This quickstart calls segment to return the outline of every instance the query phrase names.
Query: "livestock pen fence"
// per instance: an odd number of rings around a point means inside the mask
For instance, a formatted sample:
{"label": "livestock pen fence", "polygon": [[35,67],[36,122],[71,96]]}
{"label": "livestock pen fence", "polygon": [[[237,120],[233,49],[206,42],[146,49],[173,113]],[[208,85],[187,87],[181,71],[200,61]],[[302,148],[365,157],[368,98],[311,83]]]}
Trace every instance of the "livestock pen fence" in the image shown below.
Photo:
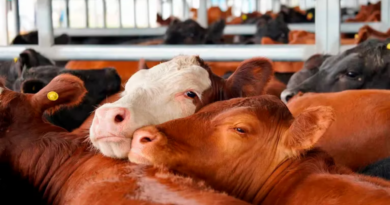
{"label": "livestock pen fence", "polygon": [[[340,23],[340,0],[315,0],[315,23],[309,24],[288,24],[290,30],[303,30],[315,32],[315,45],[190,45],[152,45],[148,46],[126,45],[54,45],[54,36],[65,33],[71,36],[161,36],[166,32],[167,27],[153,27],[148,23],[146,27],[137,27],[136,13],[140,12],[135,5],[136,0],[125,0],[134,4],[126,12],[132,15],[134,28],[123,27],[121,3],[119,3],[119,28],[107,28],[106,6],[103,6],[103,28],[90,28],[89,1],[85,0],[86,17],[84,19],[87,28],[69,28],[69,0],[65,0],[66,10],[65,28],[53,28],[52,0],[36,0],[36,29],[38,33],[38,45],[9,45],[8,18],[7,12],[10,4],[15,10],[15,27],[16,33],[20,32],[19,0],[0,0],[0,59],[12,59],[25,49],[32,48],[54,60],[138,60],[142,58],[149,60],[167,60],[179,54],[199,55],[204,59],[210,61],[239,61],[256,56],[261,56],[280,61],[301,61],[316,53],[336,54],[352,47],[340,45],[340,33],[355,33],[363,26],[367,24],[379,31],[386,31],[390,26],[390,0],[381,0],[381,22],[369,23]],[[256,30],[256,25],[229,25],[225,27],[224,34],[236,35],[243,34],[254,34]],[[208,0],[197,0],[198,23],[207,28],[207,9],[210,4]],[[148,17],[155,15],[149,13],[149,6],[154,2],[160,5],[160,11],[165,17],[162,1],[148,0],[138,0],[146,3],[148,9],[145,11]],[[182,1],[182,18],[189,18],[188,10],[191,5],[187,5],[188,1]],[[254,10],[261,10],[261,0],[255,1]],[[271,5],[275,8],[281,5],[281,1],[274,0]],[[170,14],[174,13],[174,3],[170,2]],[[103,0],[103,5],[107,5],[107,0]],[[147,22],[152,22],[148,18]]]}

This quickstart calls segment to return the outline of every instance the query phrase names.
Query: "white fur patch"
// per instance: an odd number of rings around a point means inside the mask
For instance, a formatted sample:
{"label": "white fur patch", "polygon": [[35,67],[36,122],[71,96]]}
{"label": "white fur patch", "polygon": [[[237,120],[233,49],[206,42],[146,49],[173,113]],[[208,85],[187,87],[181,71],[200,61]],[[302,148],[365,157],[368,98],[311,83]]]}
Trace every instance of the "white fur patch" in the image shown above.
{"label": "white fur patch", "polygon": [[[126,84],[125,91],[121,94],[122,98],[113,103],[108,103],[97,109],[113,107],[122,107],[127,108],[130,112],[130,121],[125,124],[123,130],[123,134],[130,137],[136,129],[145,126],[159,124],[171,120],[188,116],[194,113],[196,109],[192,99],[182,97],[181,94],[188,90],[192,90],[193,92],[197,93],[200,99],[203,92],[211,87],[211,82],[208,71],[200,66],[195,56],[178,56],[167,62],[158,65],[148,70],[140,70],[131,77]],[[92,124],[90,137],[93,144],[97,148],[106,156],[121,158],[127,157],[130,147],[130,143],[126,140],[120,143],[116,142],[104,142],[94,141],[95,137],[93,131],[94,124]]]}
{"label": "white fur patch", "polygon": [[4,89],[3,87],[0,87],[0,93],[1,95]]}

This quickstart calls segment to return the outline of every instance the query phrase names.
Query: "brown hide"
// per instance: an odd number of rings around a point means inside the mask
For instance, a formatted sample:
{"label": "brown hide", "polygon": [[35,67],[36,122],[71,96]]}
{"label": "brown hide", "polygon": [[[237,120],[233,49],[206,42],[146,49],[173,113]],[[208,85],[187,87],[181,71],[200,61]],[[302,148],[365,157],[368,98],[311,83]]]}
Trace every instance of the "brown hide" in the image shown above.
{"label": "brown hide", "polygon": [[390,29],[385,33],[378,31],[367,25],[366,25],[361,28],[356,36],[356,43],[361,43],[368,39],[373,39],[371,38],[383,40],[390,38]]}
{"label": "brown hide", "polygon": [[389,116],[390,110],[390,91],[384,90],[351,90],[335,93],[310,93],[295,97],[288,104],[289,108],[294,115],[301,113],[305,108],[313,106],[331,106],[335,111],[335,121],[322,138],[318,142],[317,146],[325,150],[334,158],[337,163],[347,166],[354,170],[357,170],[379,160],[390,156],[390,130],[389,126],[390,120]]}
{"label": "brown hide", "polygon": [[[227,11],[223,12],[219,7],[215,6],[211,7],[207,10],[208,24],[209,25],[221,19],[225,19],[225,21],[228,17],[232,16],[232,7],[229,7]],[[196,20],[198,15],[197,10],[198,9],[192,8],[191,7],[190,11],[193,15],[193,19]]]}
{"label": "brown hide", "polygon": [[274,97],[266,96],[247,98],[238,98],[211,104],[192,116],[171,121],[158,125],[141,128],[134,133],[129,158],[132,162],[144,164],[152,164],[165,167],[185,175],[205,180],[207,184],[218,190],[226,192],[251,204],[272,205],[297,205],[326,204],[339,205],[352,204],[356,205],[375,204],[385,205],[390,203],[390,182],[381,179],[356,174],[346,167],[337,165],[329,155],[322,150],[310,148],[317,142],[332,123],[335,114],[330,107],[321,106],[308,108],[297,116],[293,117],[285,105]]}
{"label": "brown hide", "polygon": [[362,5],[360,8],[359,12],[354,18],[348,19],[344,22],[363,22],[380,21],[381,2],[380,1],[375,4],[367,5],[368,6]]}
{"label": "brown hide", "polygon": [[[16,173],[33,185],[41,193],[43,198],[50,204],[64,205],[73,204],[82,205],[97,204],[101,205],[114,204],[132,204],[136,205],[153,204],[224,204],[248,204],[223,194],[220,194],[206,187],[203,183],[194,181],[188,178],[179,177],[154,167],[137,165],[121,160],[117,160],[105,157],[93,151],[87,138],[88,132],[80,130],[71,133],[47,123],[43,122],[42,117],[43,109],[53,109],[57,106],[69,106],[78,102],[85,92],[82,81],[73,76],[65,74],[55,78],[47,86],[35,95],[18,93],[5,89],[0,94],[0,120],[1,130],[0,147],[3,163],[8,163]],[[56,91],[59,96],[58,100],[51,101],[46,98],[48,91]]]}

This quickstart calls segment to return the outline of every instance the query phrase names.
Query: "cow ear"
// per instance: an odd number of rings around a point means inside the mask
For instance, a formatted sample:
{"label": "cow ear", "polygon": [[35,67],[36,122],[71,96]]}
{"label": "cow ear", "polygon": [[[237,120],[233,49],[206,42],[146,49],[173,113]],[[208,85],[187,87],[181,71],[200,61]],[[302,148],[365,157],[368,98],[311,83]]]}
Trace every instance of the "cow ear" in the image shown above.
{"label": "cow ear", "polygon": [[331,55],[316,54],[312,56],[304,62],[304,69],[313,69],[317,68],[317,69],[322,65],[325,60],[331,56]]}
{"label": "cow ear", "polygon": [[230,98],[235,97],[244,97],[255,96],[263,94],[266,86],[270,80],[273,75],[273,66],[271,61],[265,58],[252,58],[242,62],[233,74],[228,78],[226,82],[226,86],[229,92]]}
{"label": "cow ear", "polygon": [[20,90],[23,93],[36,93],[41,90],[41,89],[45,87],[45,83],[42,81],[38,79],[31,79],[33,80],[28,80],[22,83]]}
{"label": "cow ear", "polygon": [[22,53],[19,54],[19,62],[20,62],[22,66],[24,66],[28,69],[32,67],[37,66],[38,64],[37,56],[34,55],[37,54],[33,51],[29,49],[25,49]]}
{"label": "cow ear", "polygon": [[65,45],[70,43],[70,38],[67,34],[63,34],[55,38],[55,44],[60,45]]}
{"label": "cow ear", "polygon": [[157,15],[157,21],[156,19],[157,23],[162,24],[164,23],[164,21],[162,17],[158,12]]}
{"label": "cow ear", "polygon": [[290,8],[286,7],[288,6],[282,5],[281,8],[280,12],[282,12],[286,14],[289,14],[290,12]]}
{"label": "cow ear", "polygon": [[145,59],[140,59],[138,65],[138,70],[149,69],[146,63]]}
{"label": "cow ear", "polygon": [[292,123],[288,129],[284,134],[282,140],[283,144],[286,149],[287,153],[290,157],[296,157],[305,151],[313,147],[316,142],[320,139],[330,126],[334,119],[334,110],[330,107],[320,106],[318,107],[312,107],[305,110],[294,119]]}
{"label": "cow ear", "polygon": [[222,19],[216,22],[211,25],[210,26],[207,30],[206,37],[206,42],[219,42],[219,41],[223,36],[223,32],[226,24],[224,19]]}
{"label": "cow ear", "polygon": [[11,43],[13,45],[20,45],[29,44],[24,37],[20,34],[16,36]]}
{"label": "cow ear", "polygon": [[42,114],[44,111],[53,112],[63,106],[73,106],[77,105],[81,102],[87,91],[86,90],[83,81],[77,77],[73,75],[69,74],[61,74],[54,78],[51,82],[32,97],[32,102],[33,106],[37,108]]}

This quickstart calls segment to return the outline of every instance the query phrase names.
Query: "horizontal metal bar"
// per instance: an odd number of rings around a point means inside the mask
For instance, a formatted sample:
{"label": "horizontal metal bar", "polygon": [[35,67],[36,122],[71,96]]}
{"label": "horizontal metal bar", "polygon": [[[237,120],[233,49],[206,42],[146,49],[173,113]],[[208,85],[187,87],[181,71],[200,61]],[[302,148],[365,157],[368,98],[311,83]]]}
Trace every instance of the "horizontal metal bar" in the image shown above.
{"label": "horizontal metal bar", "polygon": [[141,58],[148,60],[168,60],[175,56],[183,54],[186,55],[198,55],[205,60],[214,61],[241,61],[253,57],[262,56],[273,60],[290,61],[300,61],[305,60],[315,53],[315,49],[314,45],[255,45],[215,45],[175,46],[162,45],[160,46],[78,46],[55,46],[44,48],[32,45],[26,46],[10,46],[0,47],[0,59],[12,59],[27,48],[32,48],[36,50],[49,58],[55,60],[138,60]]}
{"label": "horizontal metal bar", "polygon": [[[165,34],[167,27],[158,27],[156,28],[126,28],[118,29],[114,28],[106,29],[97,28],[85,29],[68,29],[58,28],[54,30],[55,35],[60,35],[66,33],[71,36],[136,36],[140,35],[153,36],[161,36]],[[361,27],[365,25],[369,25],[375,29],[381,31],[387,31],[387,27],[380,23],[343,23],[340,28],[342,33],[356,33]],[[224,34],[229,35],[250,35],[256,32],[256,25],[229,25],[225,27]],[[315,28],[314,24],[310,23],[303,23],[301,24],[289,24],[290,30],[303,30],[311,32],[315,32]]]}
{"label": "horizontal metal bar", "polygon": [[344,46],[340,46],[340,53],[344,52],[345,51],[355,47],[357,45],[342,45]]}

